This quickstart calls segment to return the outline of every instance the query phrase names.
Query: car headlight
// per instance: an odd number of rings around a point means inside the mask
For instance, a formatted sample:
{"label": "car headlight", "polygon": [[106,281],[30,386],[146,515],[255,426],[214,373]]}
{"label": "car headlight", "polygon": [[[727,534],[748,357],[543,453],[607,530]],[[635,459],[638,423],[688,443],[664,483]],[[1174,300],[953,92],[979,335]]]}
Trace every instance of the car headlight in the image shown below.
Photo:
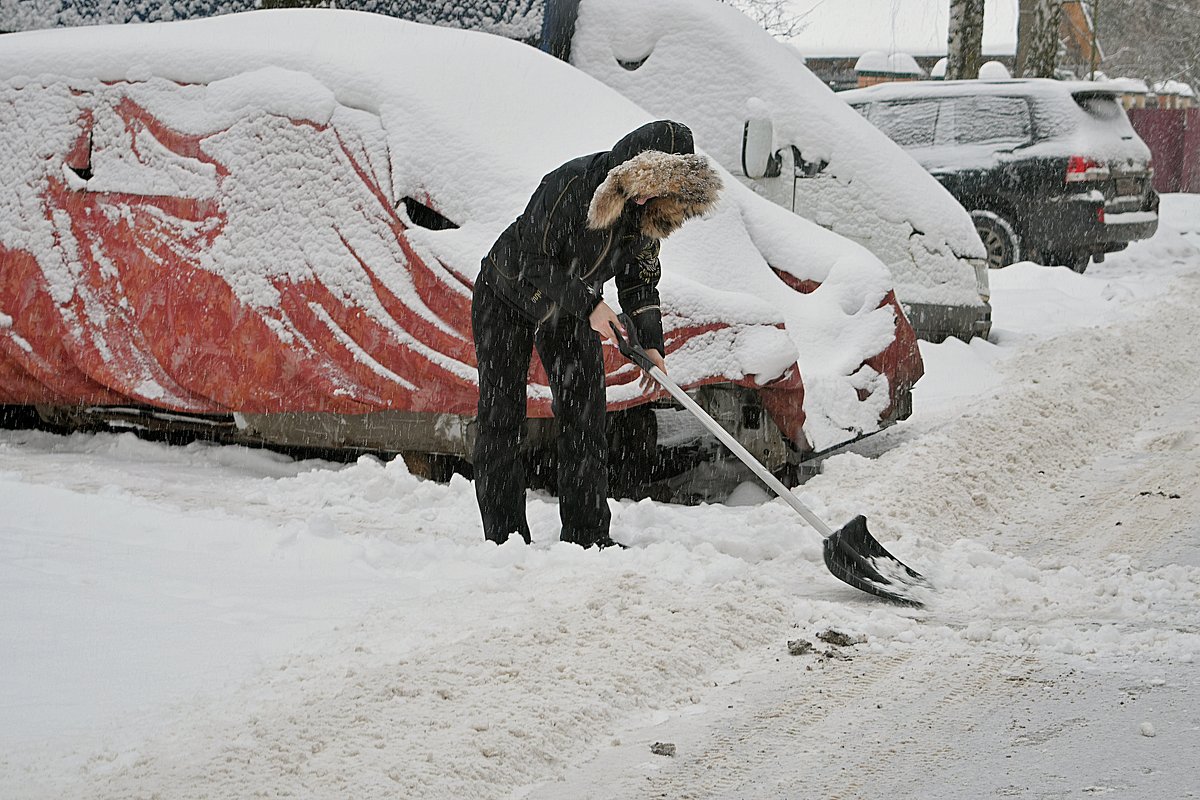
{"label": "car headlight", "polygon": [[978,294],[983,302],[990,302],[990,293],[989,272],[986,261],[981,259],[968,259],[974,268]]}

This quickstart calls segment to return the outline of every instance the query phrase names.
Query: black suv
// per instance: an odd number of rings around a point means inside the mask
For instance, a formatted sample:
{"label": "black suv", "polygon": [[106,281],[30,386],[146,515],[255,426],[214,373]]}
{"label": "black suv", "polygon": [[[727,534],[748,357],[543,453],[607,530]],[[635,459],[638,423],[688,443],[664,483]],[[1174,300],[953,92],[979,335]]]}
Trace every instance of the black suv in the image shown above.
{"label": "black suv", "polygon": [[1101,262],[1105,253],[1123,249],[1131,241],[1153,236],[1158,224],[1158,194],[1151,188],[1151,153],[1133,129],[1113,90],[1097,83],[1035,79],[1027,80],[890,83],[841,93],[841,97],[905,149],[969,210],[988,252],[989,266],[999,267],[1024,259],[1046,264],[1061,264],[1083,273],[1092,257]]}

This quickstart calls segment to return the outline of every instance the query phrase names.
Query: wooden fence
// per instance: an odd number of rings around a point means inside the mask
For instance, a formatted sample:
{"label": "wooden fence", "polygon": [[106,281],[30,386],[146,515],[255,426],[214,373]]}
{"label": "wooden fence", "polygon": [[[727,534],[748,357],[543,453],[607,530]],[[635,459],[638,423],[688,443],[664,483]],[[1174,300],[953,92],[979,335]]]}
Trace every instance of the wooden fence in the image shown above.
{"label": "wooden fence", "polygon": [[1151,150],[1155,169],[1154,188],[1161,193],[1168,192],[1200,193],[1200,108],[1175,109],[1153,108],[1134,108],[1127,111],[1134,128]]}

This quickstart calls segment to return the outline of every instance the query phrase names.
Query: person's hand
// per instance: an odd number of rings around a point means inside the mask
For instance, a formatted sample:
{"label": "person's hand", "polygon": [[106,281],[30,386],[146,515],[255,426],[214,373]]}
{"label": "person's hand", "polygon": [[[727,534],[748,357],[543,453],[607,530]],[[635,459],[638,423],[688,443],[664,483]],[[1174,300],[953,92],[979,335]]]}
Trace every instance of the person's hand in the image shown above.
{"label": "person's hand", "polygon": [[[658,382],[647,371],[643,371],[639,378],[639,385],[643,391],[653,391],[659,388]],[[659,350],[655,349],[646,349],[645,352],[650,361],[665,374],[667,370],[664,359]]]}
{"label": "person's hand", "polygon": [[593,310],[589,316],[589,323],[592,329],[604,339],[615,345],[618,343],[611,326],[615,326],[622,336],[628,336],[617,315],[605,302],[601,301]]}

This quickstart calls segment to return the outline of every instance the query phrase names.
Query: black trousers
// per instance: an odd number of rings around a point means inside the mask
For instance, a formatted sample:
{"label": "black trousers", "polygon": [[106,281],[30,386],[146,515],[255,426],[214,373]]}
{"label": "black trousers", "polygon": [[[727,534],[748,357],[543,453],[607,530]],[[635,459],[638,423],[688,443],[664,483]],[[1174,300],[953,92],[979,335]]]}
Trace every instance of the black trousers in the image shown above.
{"label": "black trousers", "polygon": [[527,378],[534,346],[548,374],[557,424],[558,486],[563,540],[585,546],[610,544],[607,495],[604,373],[600,339],[587,322],[564,314],[557,324],[536,328],[488,284],[482,274],[474,287],[472,321],[479,373],[480,396],[474,452],[475,487],[486,539],[502,543],[514,531],[530,542],[525,503],[526,480],[520,446],[525,426]]}

